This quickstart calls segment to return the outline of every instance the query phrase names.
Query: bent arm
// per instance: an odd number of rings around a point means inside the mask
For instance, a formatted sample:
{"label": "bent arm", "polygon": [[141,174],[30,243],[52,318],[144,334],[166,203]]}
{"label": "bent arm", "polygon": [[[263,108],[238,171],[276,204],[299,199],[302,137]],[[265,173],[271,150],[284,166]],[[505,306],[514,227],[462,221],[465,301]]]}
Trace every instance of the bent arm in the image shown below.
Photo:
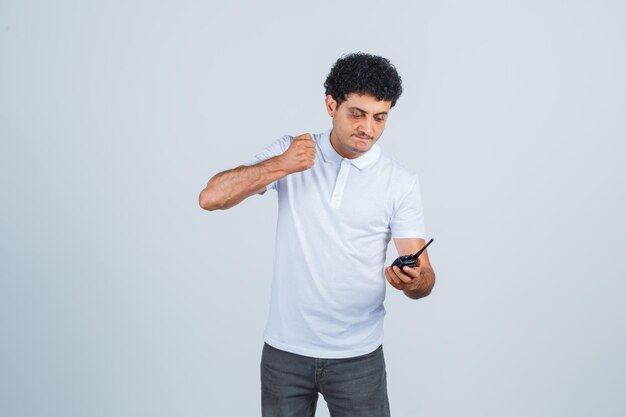
{"label": "bent arm", "polygon": [[[420,275],[414,278],[414,285],[400,287],[406,296],[413,299],[418,299],[428,296],[431,292],[435,284],[435,274],[430,262],[426,249],[418,259],[418,264],[416,269]],[[425,246],[425,240],[416,238],[395,238],[394,243],[400,256],[415,253]]]}
{"label": "bent arm", "polygon": [[310,169],[314,164],[316,144],[308,132],[293,138],[287,150],[276,156],[264,160],[256,165],[250,166],[243,165],[217,174],[210,179],[205,189],[200,192],[199,203],[201,207],[207,210],[226,209],[231,208],[250,196],[264,191],[267,185],[292,173]]}
{"label": "bent arm", "polygon": [[199,196],[199,203],[202,208],[206,210],[226,209],[231,208],[250,196],[263,192],[267,185],[281,178],[285,177],[289,173],[280,155],[279,155],[261,162],[255,165],[249,166],[242,165],[235,168],[218,173],[209,180],[207,185],[201,192]]}

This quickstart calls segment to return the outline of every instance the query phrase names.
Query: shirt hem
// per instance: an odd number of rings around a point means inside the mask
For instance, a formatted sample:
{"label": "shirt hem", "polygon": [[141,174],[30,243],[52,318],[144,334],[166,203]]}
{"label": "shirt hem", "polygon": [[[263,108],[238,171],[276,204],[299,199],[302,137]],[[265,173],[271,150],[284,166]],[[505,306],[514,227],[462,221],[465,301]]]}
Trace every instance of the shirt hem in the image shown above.
{"label": "shirt hem", "polygon": [[290,345],[285,343],[279,342],[265,335],[264,341],[271,346],[278,349],[299,355],[322,359],[341,359],[354,357],[364,355],[372,352],[380,346],[383,341],[383,337],[381,337],[375,342],[358,349],[346,350],[334,350],[330,351],[326,350],[310,349]]}

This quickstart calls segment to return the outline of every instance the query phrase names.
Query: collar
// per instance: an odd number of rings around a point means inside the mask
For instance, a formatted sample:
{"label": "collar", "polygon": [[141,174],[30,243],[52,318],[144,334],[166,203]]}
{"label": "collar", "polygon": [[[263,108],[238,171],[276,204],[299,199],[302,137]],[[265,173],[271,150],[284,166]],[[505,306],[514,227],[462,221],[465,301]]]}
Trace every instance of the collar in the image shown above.
{"label": "collar", "polygon": [[325,162],[331,162],[340,163],[344,159],[360,170],[362,170],[374,164],[379,158],[381,154],[380,146],[376,142],[365,154],[353,159],[344,158],[335,151],[330,141],[330,135],[333,128],[329,128],[328,130],[321,134],[320,145],[322,156]]}

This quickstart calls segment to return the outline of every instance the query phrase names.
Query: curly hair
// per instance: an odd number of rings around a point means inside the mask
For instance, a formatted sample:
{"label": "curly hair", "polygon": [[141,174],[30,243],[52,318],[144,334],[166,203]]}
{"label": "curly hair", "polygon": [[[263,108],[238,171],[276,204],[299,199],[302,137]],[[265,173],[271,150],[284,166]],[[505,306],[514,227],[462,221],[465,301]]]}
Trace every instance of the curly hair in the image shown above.
{"label": "curly hair", "polygon": [[382,57],[360,52],[343,55],[335,63],[326,79],[324,86],[326,90],[326,95],[331,95],[337,102],[338,107],[351,93],[368,94],[379,100],[391,101],[391,107],[394,106],[402,93],[402,81],[395,68],[388,59]]}

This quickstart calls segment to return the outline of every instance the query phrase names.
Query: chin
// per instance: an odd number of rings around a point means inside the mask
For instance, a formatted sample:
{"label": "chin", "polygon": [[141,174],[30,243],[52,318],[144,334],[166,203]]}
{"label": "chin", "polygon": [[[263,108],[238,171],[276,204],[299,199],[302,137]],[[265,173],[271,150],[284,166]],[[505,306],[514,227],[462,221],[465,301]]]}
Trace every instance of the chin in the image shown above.
{"label": "chin", "polygon": [[359,146],[359,145],[352,147],[353,151],[358,152],[367,152],[372,146],[371,144],[367,144],[369,145],[364,147],[363,145]]}

